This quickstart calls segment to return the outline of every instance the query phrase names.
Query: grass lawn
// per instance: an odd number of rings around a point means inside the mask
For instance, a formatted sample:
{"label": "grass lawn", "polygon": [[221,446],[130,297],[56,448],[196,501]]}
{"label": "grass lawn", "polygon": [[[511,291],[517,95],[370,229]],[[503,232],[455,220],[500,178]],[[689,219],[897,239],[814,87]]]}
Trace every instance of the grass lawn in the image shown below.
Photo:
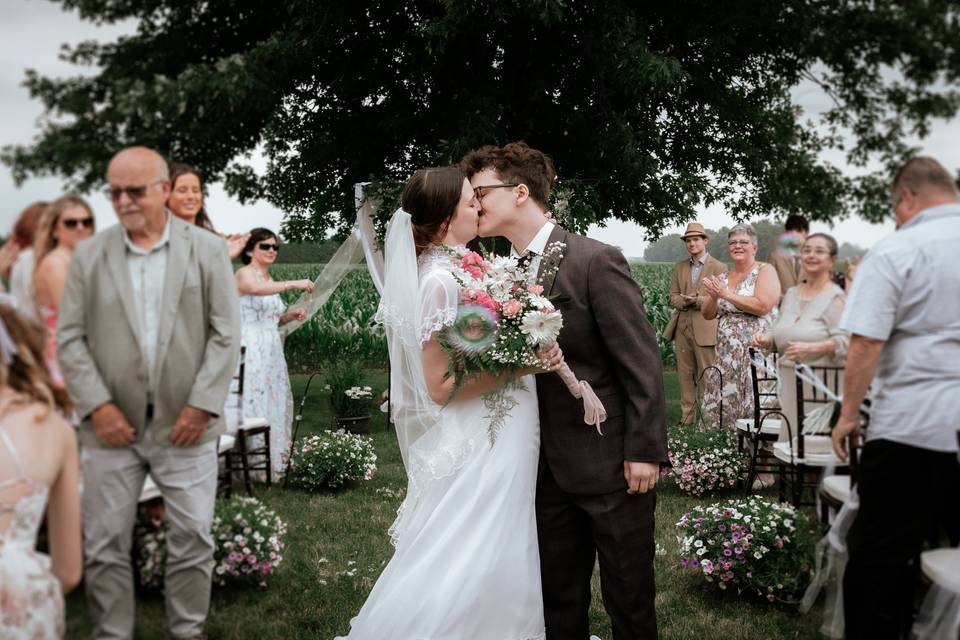
{"label": "grass lawn", "polygon": [[[252,638],[258,640],[301,638],[331,639],[348,631],[350,618],[356,614],[392,551],[386,532],[400,503],[405,486],[405,476],[393,433],[387,431],[384,414],[375,414],[372,436],[378,452],[378,474],[375,480],[344,490],[316,495],[282,488],[260,489],[256,494],[288,523],[285,560],[267,588],[214,589],[208,625],[209,638]],[[805,617],[790,607],[744,602],[729,594],[717,595],[703,590],[703,583],[680,568],[673,525],[689,507],[720,498],[696,499],[682,494],[669,483],[663,483],[658,491],[657,540],[664,553],[656,557],[658,618],[661,639],[759,639],[815,638],[820,621],[820,609]],[[164,600],[159,593],[138,594],[137,639],[166,639]],[[301,435],[325,429],[331,421],[321,378],[314,379],[303,413]],[[90,630],[81,587],[68,598],[68,638],[86,638]],[[595,573],[591,631],[605,640],[611,639],[610,625],[601,604],[598,580]],[[679,415],[679,391],[676,373],[667,371],[668,423],[675,423]],[[293,376],[294,396],[299,402],[306,382],[306,376]],[[369,383],[376,389],[385,387],[386,375],[371,371]]]}

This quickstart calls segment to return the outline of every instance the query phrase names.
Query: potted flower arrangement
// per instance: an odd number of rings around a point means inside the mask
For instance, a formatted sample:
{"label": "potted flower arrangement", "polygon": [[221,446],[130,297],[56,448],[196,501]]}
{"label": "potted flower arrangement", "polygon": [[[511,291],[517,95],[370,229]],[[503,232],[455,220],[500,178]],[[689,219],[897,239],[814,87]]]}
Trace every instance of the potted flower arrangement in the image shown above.
{"label": "potted flower arrangement", "polygon": [[374,399],[372,387],[363,385],[362,371],[355,363],[334,366],[327,375],[327,382],[325,388],[329,393],[330,402],[335,418],[337,429],[344,429],[353,433],[368,433],[370,429],[370,412]]}
{"label": "potted flower arrangement", "polygon": [[681,552],[680,567],[696,572],[710,586],[720,590],[746,594],[770,602],[796,602],[809,583],[812,574],[814,537],[806,517],[792,505],[770,501],[756,495],[745,499],[696,507],[684,514],[676,525]]}
{"label": "potted flower arrangement", "polygon": [[289,467],[289,478],[292,485],[312,491],[329,488],[337,488],[351,482],[373,479],[377,470],[376,464],[377,458],[372,442],[369,437],[340,430],[335,432],[328,432],[299,439],[293,444]]}
{"label": "potted flower arrangement", "polygon": [[737,449],[735,436],[729,431],[724,429],[712,429],[705,431],[697,431],[692,428],[679,428],[669,433],[668,444],[668,451],[672,467],[663,469],[663,475],[671,476],[680,490],[694,496],[700,496],[720,490],[734,488],[743,476],[747,465],[747,457]]}

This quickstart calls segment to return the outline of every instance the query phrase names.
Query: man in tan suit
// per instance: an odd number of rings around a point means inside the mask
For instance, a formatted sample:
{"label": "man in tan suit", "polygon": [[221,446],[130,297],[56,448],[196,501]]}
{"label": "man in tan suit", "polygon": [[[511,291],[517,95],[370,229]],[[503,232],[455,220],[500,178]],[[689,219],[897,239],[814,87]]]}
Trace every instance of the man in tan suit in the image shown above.
{"label": "man in tan suit", "polygon": [[170,526],[164,593],[172,638],[202,638],[209,604],[214,543],[211,533],[217,477],[217,439],[224,430],[223,408],[239,353],[239,303],[233,274],[224,240],[202,228],[184,223],[164,208],[171,187],[166,162],[153,150],[137,147],[122,150],[110,162],[107,173],[109,198],[121,223],[80,244],[73,257],[59,313],[58,353],[67,386],[82,422],[79,436],[85,447],[83,509],[87,599],[97,639],[134,637],[134,592],[130,551],[138,499],[148,470],[162,493]]}
{"label": "man in tan suit", "polygon": [[701,284],[705,277],[711,277],[727,271],[727,266],[709,255],[706,250],[708,237],[702,224],[694,222],[689,224],[682,238],[691,257],[677,263],[673,271],[670,300],[676,310],[662,335],[666,340],[674,340],[681,391],[682,425],[692,425],[695,419],[696,395],[696,383],[702,371],[714,363],[717,338],[717,320],[705,320],[700,312],[700,308],[707,295]]}
{"label": "man in tan suit", "polygon": [[[771,250],[767,260],[776,270],[781,286],[781,301],[789,288],[795,286],[803,279],[798,246],[795,255],[789,255],[779,246]],[[800,244],[805,240],[809,232],[809,221],[801,215],[794,214],[787,217],[785,224],[785,233],[792,233],[799,237]]]}

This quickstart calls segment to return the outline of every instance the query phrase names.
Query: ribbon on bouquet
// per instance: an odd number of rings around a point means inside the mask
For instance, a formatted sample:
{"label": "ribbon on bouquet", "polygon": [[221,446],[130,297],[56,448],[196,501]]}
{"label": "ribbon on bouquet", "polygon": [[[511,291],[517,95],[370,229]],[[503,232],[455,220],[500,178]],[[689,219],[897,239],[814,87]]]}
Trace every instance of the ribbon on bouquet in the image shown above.
{"label": "ribbon on bouquet", "polygon": [[607,419],[606,411],[601,401],[588,382],[584,380],[578,380],[569,366],[564,361],[556,372],[563,381],[572,395],[578,399],[582,399],[584,406],[584,422],[589,425],[595,426],[598,434],[602,436],[601,424]]}

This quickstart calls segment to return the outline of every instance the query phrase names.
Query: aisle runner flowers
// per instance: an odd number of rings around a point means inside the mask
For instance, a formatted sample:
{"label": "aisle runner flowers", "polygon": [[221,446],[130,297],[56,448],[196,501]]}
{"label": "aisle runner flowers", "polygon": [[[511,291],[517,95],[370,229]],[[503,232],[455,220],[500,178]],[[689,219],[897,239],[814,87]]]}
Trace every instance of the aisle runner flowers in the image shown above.
{"label": "aisle runner flowers", "polygon": [[[214,553],[213,583],[220,586],[251,584],[266,587],[268,579],[283,561],[284,541],[286,526],[278,515],[254,497],[240,496],[216,502],[212,533],[216,547]],[[134,533],[136,559],[140,585],[147,588],[162,588],[166,563],[169,526],[164,520],[139,521]]]}
{"label": "aisle runner flowers", "polygon": [[[541,365],[536,351],[555,343],[563,325],[562,316],[551,300],[544,296],[545,288],[532,268],[521,266],[517,258],[512,256],[493,256],[488,260],[464,247],[449,248],[455,267],[453,274],[461,288],[457,317],[452,326],[437,337],[448,358],[448,368],[455,381],[455,391],[468,378],[484,372],[499,374]],[[523,383],[518,380],[484,396],[489,415],[488,437],[492,447],[507,416],[515,404],[508,392],[522,387]],[[600,424],[605,418],[603,407],[587,383],[578,381],[568,365],[564,364],[558,372],[574,396],[585,400],[585,421],[600,428]],[[541,260],[540,280],[552,283],[563,255],[564,243],[554,242],[546,248]]]}
{"label": "aisle runner flowers", "polygon": [[693,428],[679,428],[669,433],[668,450],[672,467],[663,469],[662,474],[672,477],[680,490],[694,496],[700,496],[719,490],[733,488],[744,474],[748,460],[737,448],[735,435],[728,430],[720,429],[712,429],[705,431],[698,431]]}
{"label": "aisle runner flowers", "polygon": [[371,438],[340,430],[301,438],[294,443],[290,459],[289,471],[291,484],[309,490],[318,490],[328,488],[338,488],[350,482],[373,479],[377,470],[376,464],[377,458]]}
{"label": "aisle runner flowers", "polygon": [[796,602],[810,581],[813,556],[813,537],[806,519],[792,505],[769,501],[757,496],[746,499],[695,507],[676,523],[681,554],[680,565],[701,575],[709,585],[721,590],[734,590],[738,594],[755,595],[770,602],[779,601]]}

